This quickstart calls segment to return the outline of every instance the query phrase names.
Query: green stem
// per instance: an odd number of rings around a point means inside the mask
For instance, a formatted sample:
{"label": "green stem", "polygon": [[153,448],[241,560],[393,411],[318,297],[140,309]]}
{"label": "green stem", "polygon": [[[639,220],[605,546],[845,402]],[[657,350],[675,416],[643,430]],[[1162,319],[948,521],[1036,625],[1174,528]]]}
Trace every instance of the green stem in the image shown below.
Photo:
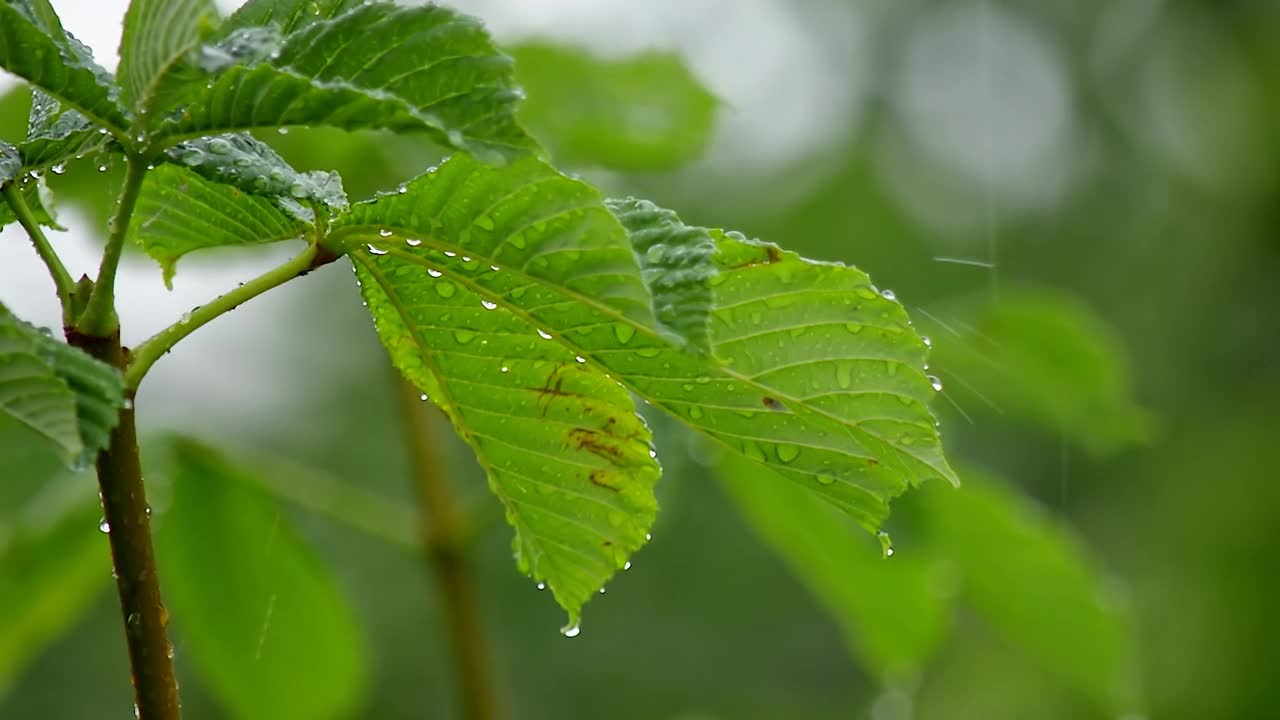
{"label": "green stem", "polygon": [[85,335],[103,337],[118,329],[118,319],[115,308],[114,289],[116,275],[131,220],[148,168],[146,161],[138,156],[130,155],[127,161],[126,176],[115,213],[110,223],[110,232],[96,280],[84,311],[76,324],[78,331]]}
{"label": "green stem", "polygon": [[448,481],[447,464],[435,441],[429,410],[419,398],[419,391],[402,377],[399,381],[407,431],[412,471],[421,501],[424,521],[423,542],[428,566],[442,595],[443,608],[451,637],[463,719],[468,720],[495,720],[503,715],[490,671],[479,608],[464,551],[466,529]]}
{"label": "green stem", "polygon": [[55,284],[56,290],[61,306],[64,327],[70,326],[73,322],[72,311],[72,298],[75,288],[75,283],[51,245],[22,194],[16,182],[10,182],[0,191],[11,208],[20,224],[26,231],[37,253],[48,269]]}
{"label": "green stem", "polygon": [[[111,431],[108,448],[98,454],[96,466],[104,515],[104,527],[108,532],[117,589],[123,619],[135,697],[136,716],[142,720],[179,720],[181,714],[177,684],[172,661],[172,649],[167,636],[168,613],[162,602],[156,569],[150,524],[150,512],[143,484],[131,392],[126,394],[127,403],[120,413],[117,426]],[[72,328],[67,335],[68,343],[115,367],[124,367],[128,353],[121,347],[118,332],[104,338],[84,335]]]}
{"label": "green stem", "polygon": [[333,261],[336,257],[312,244],[297,256],[285,263],[247,282],[204,305],[197,307],[179,321],[153,336],[134,349],[131,362],[125,371],[126,386],[131,390],[135,390],[152,365],[185,337],[216,318],[234,309],[243,303],[294,278],[305,275],[313,269]]}

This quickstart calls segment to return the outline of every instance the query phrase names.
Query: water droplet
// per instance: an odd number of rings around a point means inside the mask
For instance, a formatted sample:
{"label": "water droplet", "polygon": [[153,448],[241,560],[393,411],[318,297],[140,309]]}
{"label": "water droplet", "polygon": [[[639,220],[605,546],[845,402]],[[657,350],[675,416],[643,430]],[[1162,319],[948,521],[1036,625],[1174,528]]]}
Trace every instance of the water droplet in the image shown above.
{"label": "water droplet", "polygon": [[379,248],[371,244],[367,244],[367,248],[370,253],[376,255],[384,255],[389,252],[385,249]]}
{"label": "water droplet", "polygon": [[427,394],[424,393],[420,395],[420,401],[426,401],[429,399]]}
{"label": "water droplet", "polygon": [[389,237],[394,233],[390,229],[384,228],[379,230],[379,237]]}
{"label": "water droplet", "polygon": [[887,558],[892,556],[894,553],[894,549],[889,534],[883,531],[877,532],[877,537],[881,544],[883,557]]}
{"label": "water droplet", "polygon": [[107,171],[107,167],[104,163],[104,165],[100,165],[98,168],[98,172],[102,173]]}
{"label": "water droplet", "polygon": [[472,261],[472,258],[467,256],[462,256],[462,258],[461,258],[464,263],[468,263]]}
{"label": "water droplet", "polygon": [[932,347],[932,343],[931,339],[927,336],[922,335],[921,340],[927,349]]}
{"label": "water droplet", "polygon": [[57,175],[62,175],[65,171],[65,164],[59,163],[55,164],[51,167],[52,172]]}
{"label": "water droplet", "polygon": [[651,459],[656,459],[657,455],[657,451],[655,449],[651,448],[649,450],[649,455]]}
{"label": "water droplet", "polygon": [[444,274],[440,271],[429,267],[426,271],[429,276],[433,278],[439,278]]}
{"label": "water droplet", "polygon": [[289,129],[286,127],[281,127],[276,131],[281,135],[286,135],[289,133]]}
{"label": "water droplet", "polygon": [[546,586],[545,582],[540,582],[537,584],[537,588],[540,592],[541,591],[545,590]]}
{"label": "water droplet", "polygon": [[650,533],[646,533],[646,541],[651,541],[652,539],[652,534]]}
{"label": "water droplet", "polygon": [[457,254],[455,252],[446,250],[445,252],[444,250],[444,255],[451,258],[456,257]]}
{"label": "water droplet", "polygon": [[495,271],[500,271],[500,267],[496,265],[490,265],[490,270]]}
{"label": "water droplet", "polygon": [[477,333],[467,330],[459,329],[454,331],[454,339],[460,344],[466,344],[475,339]]}
{"label": "water droplet", "polygon": [[98,528],[101,532],[105,534],[110,532],[110,525],[104,516],[99,523]]}
{"label": "water droplet", "polygon": [[179,317],[179,322],[184,324],[190,322],[192,318],[192,313],[189,311],[184,313]]}
{"label": "water droplet", "polygon": [[108,131],[104,128],[99,128],[97,132],[101,135],[106,135]]}
{"label": "water droplet", "polygon": [[486,299],[481,299],[481,305],[487,310],[493,310],[497,308],[497,304]]}
{"label": "water droplet", "polygon": [[540,337],[545,340],[551,340],[553,336],[541,329],[537,328],[537,332]]}
{"label": "water droplet", "polygon": [[632,562],[630,561],[626,561],[622,569],[625,571],[629,571],[632,567]]}
{"label": "water droplet", "polygon": [[933,390],[937,392],[941,392],[943,388],[943,384],[941,380],[937,377],[929,374],[928,378]]}
{"label": "water droplet", "polygon": [[509,371],[509,367],[504,365],[505,366],[501,366],[500,371],[502,373],[508,373]]}
{"label": "water droplet", "polygon": [[586,358],[582,356],[575,356],[575,360],[579,363],[584,363],[586,362]]}
{"label": "water droplet", "polygon": [[624,324],[618,324],[614,326],[615,334],[620,343],[626,344],[635,336],[635,329],[633,326]]}
{"label": "water droplet", "polygon": [[406,240],[406,244],[412,247],[417,247],[421,245],[422,241],[421,239],[414,238],[410,238]]}
{"label": "water droplet", "polygon": [[606,589],[605,587],[601,587],[599,591],[600,594],[606,594]]}
{"label": "water droplet", "polygon": [[482,215],[474,220],[475,225],[485,230],[493,230],[495,226],[493,219],[486,215]]}
{"label": "water droplet", "polygon": [[779,444],[776,449],[776,452],[779,460],[784,463],[790,463],[796,459],[800,453],[800,447],[790,444]]}
{"label": "water droplet", "polygon": [[570,638],[576,637],[581,633],[580,624],[575,624],[561,628],[561,632],[565,637]]}
{"label": "water droplet", "polygon": [[700,376],[694,379],[699,384],[708,384],[712,379],[708,376]]}
{"label": "water droplet", "polygon": [[453,282],[446,281],[435,284],[435,288],[438,295],[443,298],[451,298],[455,293],[457,289]]}
{"label": "water droplet", "polygon": [[404,183],[397,186],[397,191],[399,194],[403,194],[407,193],[407,187]]}
{"label": "water droplet", "polygon": [[889,289],[885,289],[880,292],[880,295],[884,298],[890,300],[896,300],[896,295],[893,290]]}

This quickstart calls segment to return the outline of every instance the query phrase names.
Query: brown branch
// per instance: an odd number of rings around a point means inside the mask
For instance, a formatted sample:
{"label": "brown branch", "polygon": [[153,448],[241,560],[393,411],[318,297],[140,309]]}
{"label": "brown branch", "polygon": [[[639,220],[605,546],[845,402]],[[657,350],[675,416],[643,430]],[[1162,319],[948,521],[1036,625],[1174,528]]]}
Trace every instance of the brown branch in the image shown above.
{"label": "brown branch", "polygon": [[[107,527],[130,660],[137,712],[139,720],[178,720],[181,714],[177,687],[167,632],[168,614],[161,600],[153,550],[149,512],[142,476],[136,433],[132,390],[111,435],[108,448],[99,454],[96,463],[105,521]],[[93,337],[71,330],[67,337],[69,343],[118,368],[126,367],[127,352],[121,347],[118,328],[108,337]]]}
{"label": "brown branch", "polygon": [[463,719],[468,720],[495,720],[503,716],[490,671],[479,608],[464,551],[466,532],[458,506],[449,486],[447,465],[433,434],[434,412],[420,400],[419,391],[406,381],[400,379],[412,471],[422,505],[424,550],[428,566],[441,593],[445,621],[450,633]]}

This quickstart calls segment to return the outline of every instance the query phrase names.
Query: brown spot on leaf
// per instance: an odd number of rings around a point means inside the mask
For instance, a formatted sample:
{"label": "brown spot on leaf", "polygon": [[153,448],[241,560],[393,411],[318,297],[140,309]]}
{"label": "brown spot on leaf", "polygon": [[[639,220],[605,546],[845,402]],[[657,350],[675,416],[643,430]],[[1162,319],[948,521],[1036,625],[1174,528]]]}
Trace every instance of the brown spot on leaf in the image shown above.
{"label": "brown spot on leaf", "polygon": [[762,401],[763,405],[767,408],[774,411],[785,411],[786,409],[785,405],[777,399],[769,396],[765,396]]}
{"label": "brown spot on leaf", "polygon": [[580,427],[569,431],[568,436],[571,446],[591,453],[606,460],[615,465],[622,465],[625,460],[625,454],[613,438],[599,431]]}
{"label": "brown spot on leaf", "polygon": [[592,484],[613,492],[620,492],[621,488],[610,482],[616,475],[616,473],[601,469],[597,469],[590,472],[588,479]]}

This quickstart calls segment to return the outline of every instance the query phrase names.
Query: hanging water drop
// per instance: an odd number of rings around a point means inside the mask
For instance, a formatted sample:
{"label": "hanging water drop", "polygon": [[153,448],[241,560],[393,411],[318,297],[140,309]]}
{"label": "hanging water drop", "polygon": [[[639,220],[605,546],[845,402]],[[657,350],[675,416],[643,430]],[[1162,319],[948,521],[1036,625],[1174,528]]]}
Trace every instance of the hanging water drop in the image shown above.
{"label": "hanging water drop", "polygon": [[537,584],[537,588],[540,592],[541,591],[545,590],[546,586],[546,582],[540,582]]}
{"label": "hanging water drop", "polygon": [[877,533],[877,538],[880,542],[884,559],[885,558],[889,558],[894,554],[894,550],[891,539],[888,533],[881,531]]}
{"label": "hanging water drop", "polygon": [[581,633],[580,624],[575,624],[561,628],[561,632],[565,637],[570,638],[576,637]]}
{"label": "hanging water drop", "polygon": [[606,594],[606,589],[605,587],[601,587],[599,591],[600,594]]}
{"label": "hanging water drop", "polygon": [[896,295],[893,290],[889,289],[885,289],[880,292],[880,295],[884,298],[890,300],[896,300]]}
{"label": "hanging water drop", "polygon": [[628,571],[630,570],[632,566],[632,562],[627,560],[624,564],[623,569],[624,571]]}
{"label": "hanging water drop", "polygon": [[420,395],[420,401],[426,401],[429,399],[427,394],[424,393]]}
{"label": "hanging water drop", "polygon": [[927,336],[922,335],[921,340],[927,349],[932,347],[932,343],[931,339]]}
{"label": "hanging water drop", "polygon": [[99,531],[105,534],[110,533],[110,525],[104,516],[100,521],[98,527]]}
{"label": "hanging water drop", "polygon": [[943,388],[943,384],[941,380],[937,377],[929,374],[928,379],[932,387],[935,392],[941,392]]}

